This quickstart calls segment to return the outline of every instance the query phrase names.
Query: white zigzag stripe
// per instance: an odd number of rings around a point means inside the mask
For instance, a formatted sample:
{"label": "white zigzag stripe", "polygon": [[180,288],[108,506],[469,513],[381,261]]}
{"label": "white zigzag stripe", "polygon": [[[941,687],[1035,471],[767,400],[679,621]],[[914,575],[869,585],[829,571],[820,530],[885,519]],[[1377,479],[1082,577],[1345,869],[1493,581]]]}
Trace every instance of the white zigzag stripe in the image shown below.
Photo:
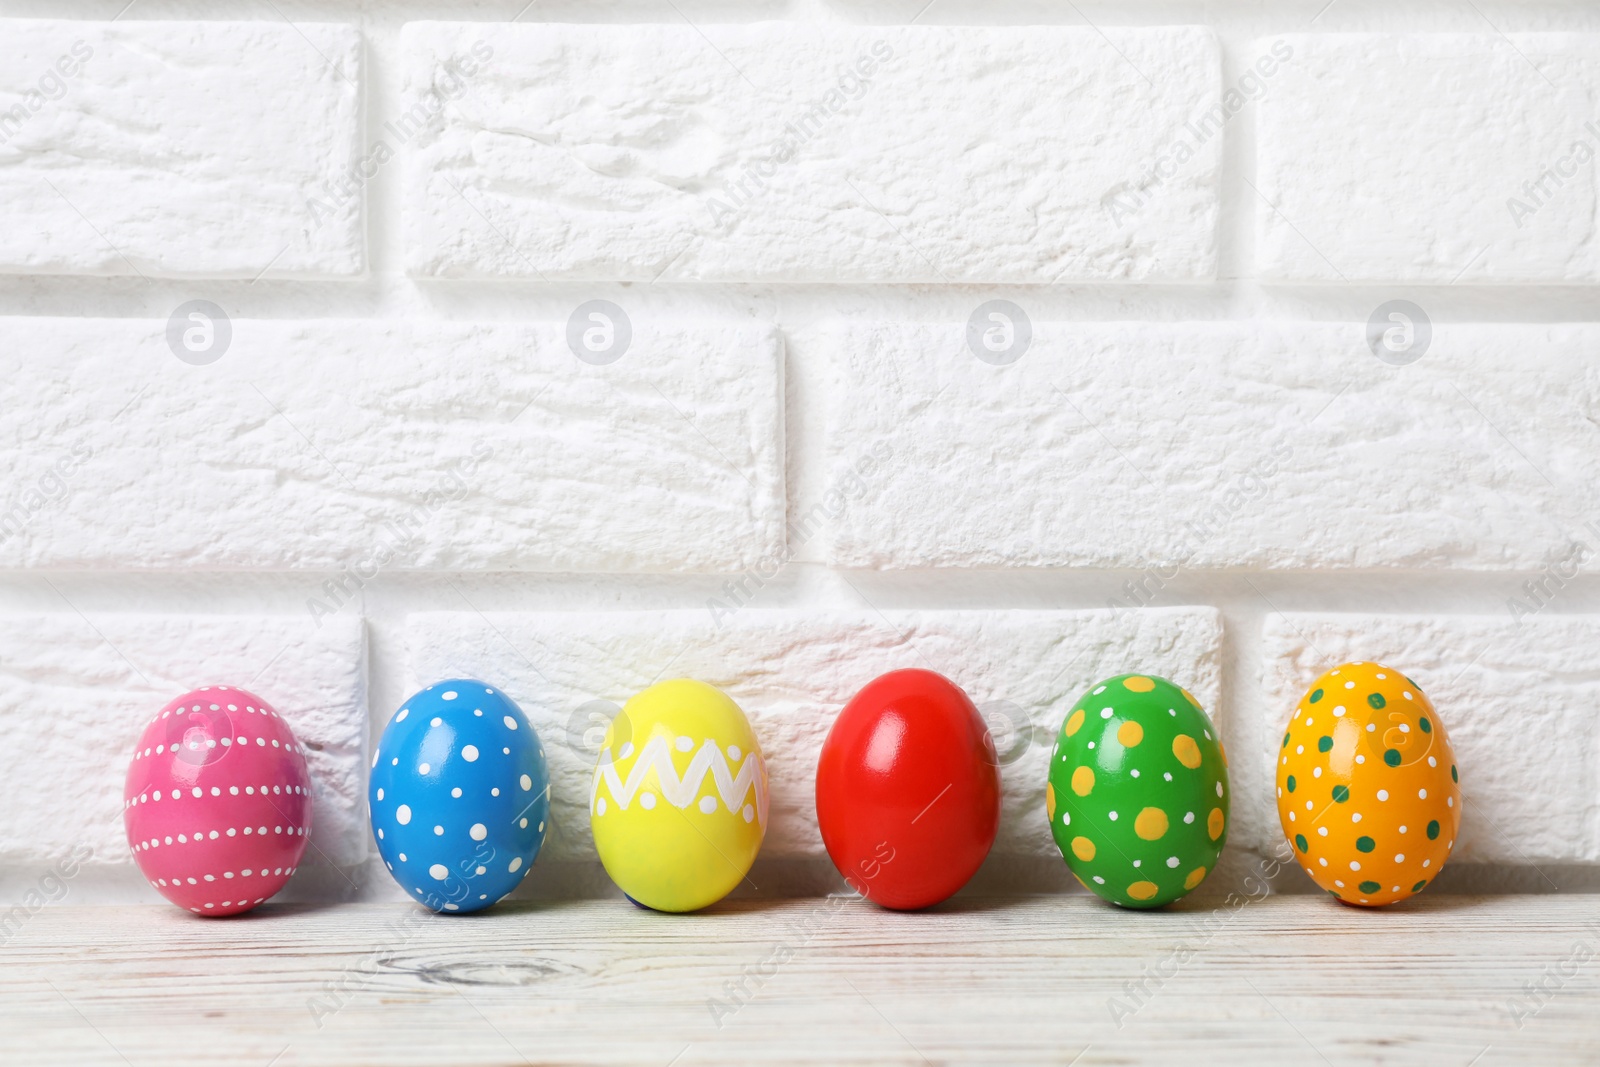
{"label": "white zigzag stripe", "polygon": [[731,812],[741,809],[748,791],[754,788],[758,823],[764,828],[768,811],[764,764],[758,752],[747,753],[734,775],[719,745],[711,738],[705,741],[690,762],[681,780],[677,776],[668,739],[658,735],[650,740],[636,757],[625,784],[619,776],[610,748],[602,752],[592,781],[591,811],[604,781],[613,799],[626,811],[651,770],[655,769],[663,797],[673,806],[683,809],[694,803],[709,770],[724,807]]}

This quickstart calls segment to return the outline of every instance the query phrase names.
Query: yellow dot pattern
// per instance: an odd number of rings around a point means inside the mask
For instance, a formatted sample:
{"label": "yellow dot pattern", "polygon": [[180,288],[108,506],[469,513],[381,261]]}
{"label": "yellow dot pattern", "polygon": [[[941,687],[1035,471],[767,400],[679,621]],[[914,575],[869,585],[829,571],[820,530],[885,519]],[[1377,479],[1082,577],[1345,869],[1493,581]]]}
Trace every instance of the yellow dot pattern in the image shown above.
{"label": "yellow dot pattern", "polygon": [[1108,679],[1086,692],[1067,715],[1051,755],[1045,800],[1052,833],[1076,878],[1098,896],[1125,907],[1155,908],[1183,896],[1207,878],[1227,840],[1227,767],[1213,724],[1185,690],[1157,676],[1133,674]]}
{"label": "yellow dot pattern", "polygon": [[1135,830],[1138,837],[1146,841],[1156,841],[1165,835],[1169,826],[1169,820],[1165,812],[1157,807],[1146,807],[1138,815],[1135,822]]}

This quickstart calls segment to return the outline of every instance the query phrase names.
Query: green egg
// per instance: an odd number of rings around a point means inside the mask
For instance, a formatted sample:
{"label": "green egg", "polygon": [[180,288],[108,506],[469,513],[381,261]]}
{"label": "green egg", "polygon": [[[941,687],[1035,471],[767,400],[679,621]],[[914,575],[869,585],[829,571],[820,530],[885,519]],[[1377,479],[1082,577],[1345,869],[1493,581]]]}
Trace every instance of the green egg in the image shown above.
{"label": "green egg", "polygon": [[1226,841],[1229,813],[1229,788],[1225,756],[1214,725],[1188,691],[1158,676],[1127,674],[1101,681],[1072,705],[1052,750],[1045,805],[1054,839],[1078,881],[1104,899],[1127,908],[1152,908],[1177,900],[1201,884],[1214,867]]}

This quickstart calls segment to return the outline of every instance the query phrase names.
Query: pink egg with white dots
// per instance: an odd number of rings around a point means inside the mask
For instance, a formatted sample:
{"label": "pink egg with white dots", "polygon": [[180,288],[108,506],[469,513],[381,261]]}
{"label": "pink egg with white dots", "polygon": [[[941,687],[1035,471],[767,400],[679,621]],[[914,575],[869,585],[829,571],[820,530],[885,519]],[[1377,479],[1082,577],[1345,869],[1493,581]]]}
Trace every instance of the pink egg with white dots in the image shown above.
{"label": "pink egg with white dots", "polygon": [[170,902],[202,916],[228,916],[248,911],[280,891],[298,867],[308,842],[311,820],[311,785],[304,752],[286,722],[264,700],[238,687],[216,686],[197,689],[169,703],[145,727],[126,778],[124,822],[133,857],[149,883]]}

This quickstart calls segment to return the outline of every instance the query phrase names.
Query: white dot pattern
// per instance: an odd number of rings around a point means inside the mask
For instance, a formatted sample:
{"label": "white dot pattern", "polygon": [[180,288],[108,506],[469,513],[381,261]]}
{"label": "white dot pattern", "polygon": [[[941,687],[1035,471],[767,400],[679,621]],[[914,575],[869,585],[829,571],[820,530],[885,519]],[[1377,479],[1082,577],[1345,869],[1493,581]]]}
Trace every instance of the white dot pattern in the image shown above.
{"label": "white dot pattern", "polygon": [[[274,896],[297,870],[311,831],[311,793],[305,747],[297,742],[287,723],[266,703],[244,690],[220,686],[195,690],[170,703],[148,721],[137,746],[127,779],[123,812],[130,850],[143,875],[164,897],[192,912],[212,916],[238,914]],[[213,892],[225,885],[231,890],[226,896]]]}
{"label": "white dot pattern", "polygon": [[486,907],[514,889],[543,844],[549,795],[543,751],[522,713],[508,698],[477,682],[457,680],[424,689],[406,701],[409,718],[393,717],[377,747],[387,758],[374,768],[369,790],[369,810],[380,854],[399,884],[416,899],[436,911],[465,913]]}

